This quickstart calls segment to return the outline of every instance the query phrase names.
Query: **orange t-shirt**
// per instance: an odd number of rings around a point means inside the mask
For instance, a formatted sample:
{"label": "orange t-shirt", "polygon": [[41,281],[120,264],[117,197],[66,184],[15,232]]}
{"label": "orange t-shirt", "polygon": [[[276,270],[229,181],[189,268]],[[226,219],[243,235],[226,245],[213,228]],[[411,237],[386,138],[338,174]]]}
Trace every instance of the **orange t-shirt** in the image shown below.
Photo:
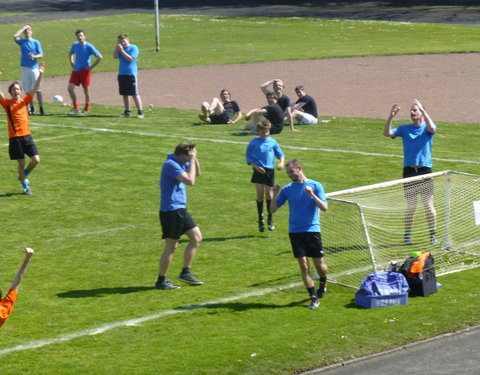
{"label": "orange t-shirt", "polygon": [[5,110],[8,124],[9,137],[12,138],[13,137],[26,136],[31,134],[30,132],[28,118],[28,105],[33,99],[32,95],[28,94],[17,102],[13,99],[8,99],[4,97],[0,102]]}
{"label": "orange t-shirt", "polygon": [[5,298],[0,299],[0,327],[2,326],[10,315],[13,310],[17,297],[18,293],[16,289],[10,289],[7,294]]}

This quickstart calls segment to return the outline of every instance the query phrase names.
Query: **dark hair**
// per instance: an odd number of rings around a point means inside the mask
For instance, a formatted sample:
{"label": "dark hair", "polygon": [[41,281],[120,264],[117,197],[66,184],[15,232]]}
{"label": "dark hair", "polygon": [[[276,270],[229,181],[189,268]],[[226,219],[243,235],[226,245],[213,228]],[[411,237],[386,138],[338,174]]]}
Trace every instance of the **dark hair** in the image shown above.
{"label": "dark hair", "polygon": [[195,148],[195,143],[191,142],[182,142],[176,146],[174,153],[176,155],[188,155],[191,150]]}
{"label": "dark hair", "polygon": [[304,86],[300,85],[295,87],[295,91],[302,90],[300,91],[304,91]]}
{"label": "dark hair", "polygon": [[77,29],[75,33],[76,37],[79,33],[83,33],[86,34],[84,30],[82,29]]}
{"label": "dark hair", "polygon": [[22,89],[22,85],[19,83],[21,82],[15,81],[8,87],[8,91],[11,96],[12,94],[11,89],[12,91],[13,86],[17,85],[21,88],[19,89]]}
{"label": "dark hair", "polygon": [[230,94],[229,90],[223,89],[222,89],[220,93],[220,97],[223,93],[226,93],[230,95]]}
{"label": "dark hair", "polygon": [[300,161],[296,159],[291,159],[293,160],[289,160],[286,164],[286,166],[291,166],[295,168],[302,167],[302,165]]}
{"label": "dark hair", "polygon": [[265,94],[267,99],[269,98],[273,98],[277,99],[277,97],[275,93],[270,91],[269,91]]}

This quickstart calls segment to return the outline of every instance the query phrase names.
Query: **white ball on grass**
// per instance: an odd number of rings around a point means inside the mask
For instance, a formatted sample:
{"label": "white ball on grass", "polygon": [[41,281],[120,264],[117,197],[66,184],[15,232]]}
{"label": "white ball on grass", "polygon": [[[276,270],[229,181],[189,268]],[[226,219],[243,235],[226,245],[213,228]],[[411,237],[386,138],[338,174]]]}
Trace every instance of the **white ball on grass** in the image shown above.
{"label": "white ball on grass", "polygon": [[54,102],[59,103],[63,103],[63,97],[59,95],[54,95],[53,100]]}

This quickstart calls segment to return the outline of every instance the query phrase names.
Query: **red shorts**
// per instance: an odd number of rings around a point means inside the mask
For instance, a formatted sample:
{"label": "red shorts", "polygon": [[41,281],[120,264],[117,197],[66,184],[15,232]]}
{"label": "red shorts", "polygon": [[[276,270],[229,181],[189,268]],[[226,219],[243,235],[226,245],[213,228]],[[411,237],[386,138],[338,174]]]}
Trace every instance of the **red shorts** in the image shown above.
{"label": "red shorts", "polygon": [[71,76],[69,82],[75,85],[76,86],[82,85],[82,87],[89,87],[91,82],[92,70],[88,70],[84,69],[83,70],[75,72],[74,70],[71,74]]}

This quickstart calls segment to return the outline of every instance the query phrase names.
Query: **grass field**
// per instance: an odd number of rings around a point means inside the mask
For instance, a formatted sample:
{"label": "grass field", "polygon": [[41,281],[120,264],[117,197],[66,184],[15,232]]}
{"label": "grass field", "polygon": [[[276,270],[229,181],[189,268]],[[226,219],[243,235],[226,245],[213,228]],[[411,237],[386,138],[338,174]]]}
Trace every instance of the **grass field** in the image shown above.
{"label": "grass field", "polygon": [[[276,232],[260,234],[256,229],[254,189],[249,182],[251,172],[243,157],[249,137],[234,134],[241,126],[198,126],[195,112],[153,108],[144,120],[118,118],[121,107],[93,106],[91,117],[66,117],[64,108],[50,103],[46,109],[51,116],[32,118],[32,131],[43,160],[30,177],[33,196],[22,196],[14,162],[8,161],[6,139],[2,144],[3,161],[0,165],[2,227],[0,264],[1,286],[5,291],[21,261],[23,247],[32,246],[36,252],[21,288],[14,314],[1,329],[0,344],[2,374],[286,374],[382,350],[441,333],[479,324],[478,269],[440,277],[442,288],[430,297],[410,299],[408,306],[371,310],[357,309],[353,303],[353,289],[332,285],[318,310],[309,311],[296,262],[292,257],[287,234],[287,208],[275,215]],[[383,120],[336,118],[329,124],[303,128],[294,138],[289,131],[276,136],[288,157],[303,160],[307,176],[322,182],[328,192],[399,178],[402,159],[401,144],[382,137]],[[205,236],[194,266],[194,273],[206,283],[200,287],[185,287],[173,292],[152,290],[158,270],[158,260],[163,246],[158,220],[159,191],[158,182],[160,168],[167,152],[171,152],[180,140],[196,140],[203,173],[195,186],[188,189],[189,209]],[[435,170],[449,169],[479,174],[480,157],[474,151],[479,124],[440,123],[434,146]],[[181,265],[182,247],[174,259],[169,275],[175,281]],[[208,50],[191,51],[195,63],[207,63]],[[277,181],[281,186],[289,181],[284,172],[278,172]],[[338,137],[346,129],[355,130],[355,137]],[[365,151],[389,156],[364,155]]]}

